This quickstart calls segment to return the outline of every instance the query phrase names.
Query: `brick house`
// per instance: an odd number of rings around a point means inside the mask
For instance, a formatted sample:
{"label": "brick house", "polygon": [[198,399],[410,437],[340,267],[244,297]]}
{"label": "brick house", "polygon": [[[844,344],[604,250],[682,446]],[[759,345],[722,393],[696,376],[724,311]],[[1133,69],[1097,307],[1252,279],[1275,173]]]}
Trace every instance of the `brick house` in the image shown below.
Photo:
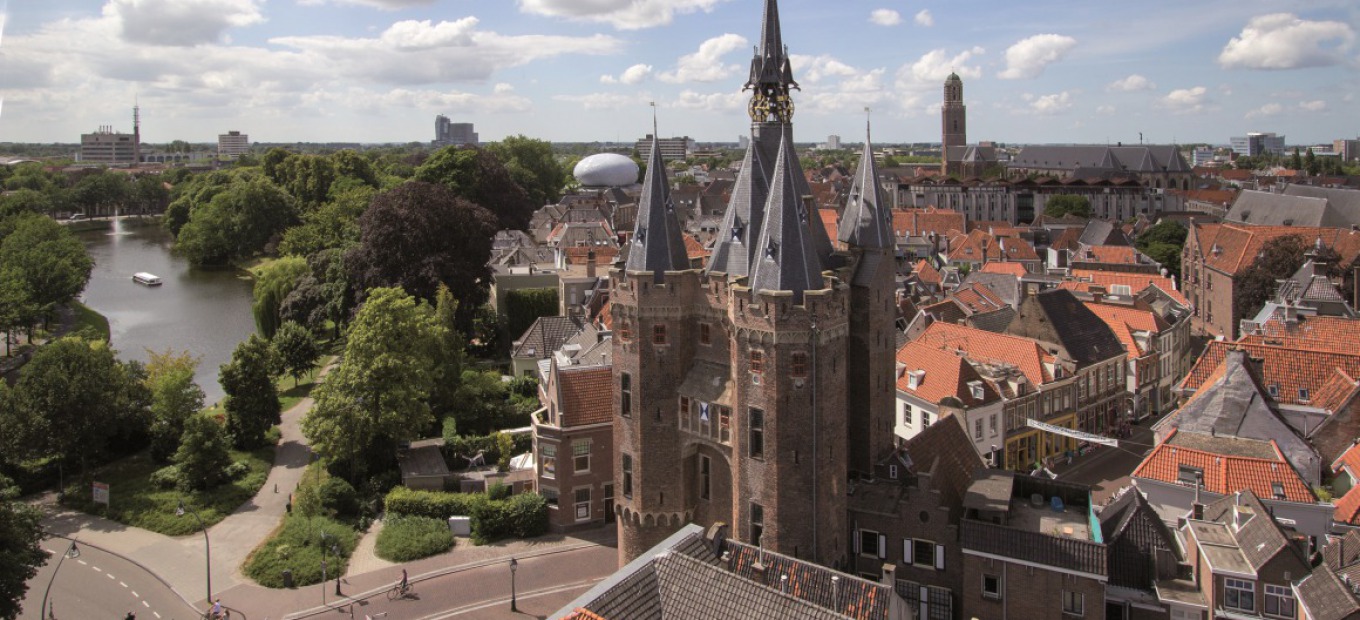
{"label": "brick house", "polygon": [[609,364],[588,366],[560,365],[557,357],[552,357],[546,380],[540,387],[540,397],[545,406],[532,417],[533,444],[537,470],[536,484],[538,492],[548,500],[550,528],[559,532],[613,522],[612,502],[614,497],[612,409],[612,370]]}
{"label": "brick house", "polygon": [[1108,574],[1105,614],[1106,620],[1148,620],[1169,618],[1169,606],[1158,600],[1156,586],[1157,580],[1178,578],[1183,560],[1180,544],[1174,534],[1137,488],[1125,487],[1099,514],[1102,536],[1107,546]]}

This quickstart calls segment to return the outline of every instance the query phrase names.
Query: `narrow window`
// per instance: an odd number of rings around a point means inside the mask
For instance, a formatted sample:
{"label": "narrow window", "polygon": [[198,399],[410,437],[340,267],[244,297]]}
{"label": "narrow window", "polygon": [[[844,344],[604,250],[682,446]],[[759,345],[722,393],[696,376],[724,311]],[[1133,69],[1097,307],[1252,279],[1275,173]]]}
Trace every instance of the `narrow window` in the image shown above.
{"label": "narrow window", "polygon": [[683,396],[680,397],[679,414],[681,428],[689,429],[690,425],[690,398]]}
{"label": "narrow window", "polygon": [[590,444],[588,441],[576,442],[572,447],[573,451],[574,473],[585,473],[590,471]]}
{"label": "narrow window", "polygon": [[542,476],[549,478],[555,478],[557,446],[554,444],[544,443],[540,445],[540,456],[542,463]]}
{"label": "narrow window", "polygon": [[749,544],[756,545],[760,545],[762,534],[763,536],[763,508],[760,504],[754,503],[750,503],[750,537]]}
{"label": "narrow window", "polygon": [[1084,596],[1082,593],[1063,590],[1063,613],[1068,615],[1079,616],[1084,615]]}
{"label": "narrow window", "polygon": [[983,574],[982,579],[982,593],[984,597],[994,599],[1001,599],[1000,577],[996,575]]}
{"label": "narrow window", "polygon": [[700,467],[700,497],[705,500],[710,499],[711,485],[711,459],[707,456],[701,455],[699,463]]}
{"label": "narrow window", "polygon": [[629,373],[620,373],[620,380],[621,406],[621,415],[626,416],[631,416],[632,411],[631,402],[631,377]]}
{"label": "narrow window", "polygon": [[807,354],[803,352],[795,352],[791,354],[791,376],[800,378],[807,376]]}
{"label": "narrow window", "polygon": [[621,458],[622,480],[622,487],[623,495],[628,498],[632,498],[632,478],[633,472],[631,455],[624,453]]}
{"label": "narrow window", "polygon": [[763,410],[752,407],[749,411],[749,422],[748,453],[750,457],[757,458],[763,458],[763,416],[764,418]]}
{"label": "narrow window", "polygon": [[653,324],[653,344],[659,345],[663,345],[667,344],[666,324]]}
{"label": "narrow window", "polygon": [[749,369],[751,373],[763,373],[763,351],[753,349],[749,351]]}
{"label": "narrow window", "polygon": [[575,490],[575,517],[578,521],[590,519],[590,511],[591,489],[587,487]]}
{"label": "narrow window", "polygon": [[709,345],[712,343],[711,336],[711,323],[700,323],[699,328],[699,338],[700,344]]}

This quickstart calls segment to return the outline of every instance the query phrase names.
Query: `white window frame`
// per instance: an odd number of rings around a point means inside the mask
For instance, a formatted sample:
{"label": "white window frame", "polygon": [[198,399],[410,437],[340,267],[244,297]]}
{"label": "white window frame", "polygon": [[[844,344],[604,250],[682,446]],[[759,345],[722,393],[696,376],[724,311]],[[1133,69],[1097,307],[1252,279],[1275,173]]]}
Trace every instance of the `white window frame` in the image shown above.
{"label": "white window frame", "polygon": [[[1249,580],[1237,579],[1229,577],[1225,577],[1223,583],[1223,604],[1226,609],[1250,612],[1255,612],[1255,583]],[[1251,606],[1247,607],[1241,606],[1241,599],[1244,592],[1250,598]],[[1230,591],[1237,593],[1238,604],[1234,605],[1230,605]]]}
{"label": "white window frame", "polygon": [[[984,598],[998,600],[1002,599],[1002,583],[1000,574],[991,574],[983,573],[981,576],[981,594]],[[988,592],[987,583],[989,578],[995,581],[996,587],[995,592]]]}
{"label": "white window frame", "polygon": [[[874,530],[862,529],[858,531],[856,541],[857,553],[862,557],[866,557],[882,559],[886,559],[886,536]],[[865,548],[866,537],[874,543],[871,547]]]}
{"label": "white window frame", "polygon": [[[1290,587],[1268,584],[1264,584],[1264,590],[1263,597],[1264,601],[1262,610],[1263,614],[1270,617],[1291,619],[1297,617],[1297,602]],[[1269,611],[1272,600],[1277,600],[1281,603],[1287,603],[1289,609],[1288,614],[1281,614],[1278,610],[1274,613]]]}
{"label": "white window frame", "polygon": [[1079,617],[1084,616],[1084,593],[1067,590],[1062,590],[1062,611],[1065,616],[1075,616]]}
{"label": "white window frame", "polygon": [[[578,474],[591,472],[591,457],[590,453],[591,443],[589,440],[579,440],[572,443],[572,451],[573,471]],[[585,468],[580,468],[578,464],[578,458],[585,457]],[[580,453],[584,448],[584,454]]]}
{"label": "white window frame", "polygon": [[557,451],[558,445],[554,443],[545,443],[540,443],[539,452],[539,456],[541,463],[542,476],[545,478],[555,479],[557,466]]}
{"label": "white window frame", "polygon": [[[590,486],[573,488],[573,505],[575,509],[575,519],[577,522],[588,521],[591,517],[591,499],[593,494]],[[585,502],[581,501],[578,494],[582,491],[585,491],[587,495]]]}

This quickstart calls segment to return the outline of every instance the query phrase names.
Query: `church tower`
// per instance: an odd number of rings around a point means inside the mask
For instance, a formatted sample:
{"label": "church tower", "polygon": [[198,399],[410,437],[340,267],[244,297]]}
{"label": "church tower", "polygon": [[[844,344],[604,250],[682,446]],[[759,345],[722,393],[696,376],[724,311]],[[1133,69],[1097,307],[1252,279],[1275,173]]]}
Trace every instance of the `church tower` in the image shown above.
{"label": "church tower", "polygon": [[966,133],[966,107],[963,102],[963,87],[961,79],[956,73],[950,73],[944,84],[944,97],[941,111],[942,119],[942,166],[945,174],[957,174],[958,162],[962,159],[967,142]]}

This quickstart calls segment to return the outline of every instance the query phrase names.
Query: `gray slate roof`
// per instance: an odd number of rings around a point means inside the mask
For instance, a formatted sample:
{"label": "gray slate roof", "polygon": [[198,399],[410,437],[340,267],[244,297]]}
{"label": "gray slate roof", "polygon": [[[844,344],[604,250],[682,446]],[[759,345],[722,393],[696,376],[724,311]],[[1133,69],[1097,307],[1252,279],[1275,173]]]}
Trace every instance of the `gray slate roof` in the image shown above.
{"label": "gray slate roof", "polygon": [[1322,564],[1317,567],[1306,577],[1297,583],[1294,588],[1299,602],[1307,612],[1307,616],[1313,620],[1353,620],[1360,617],[1360,604],[1353,589],[1341,580],[1328,565]]}
{"label": "gray slate roof", "polygon": [[846,207],[838,227],[840,241],[852,246],[881,249],[894,247],[894,238],[891,205],[884,201],[873,155],[871,143],[867,135],[857,170],[852,183]]}
{"label": "gray slate roof", "polygon": [[759,148],[753,139],[748,145],[737,180],[732,189],[730,200],[713,248],[713,253],[708,264],[708,271],[725,273],[731,276],[749,276],[750,265],[763,225],[769,182],[765,175],[765,166],[761,164]]}
{"label": "gray slate roof", "polygon": [[1325,198],[1277,194],[1270,192],[1243,190],[1239,194],[1224,217],[1224,221],[1245,223],[1255,225],[1316,227],[1325,226],[1337,226],[1329,215],[1328,202]]}
{"label": "gray slate roof", "polygon": [[569,339],[579,333],[583,327],[583,323],[578,317],[557,316],[539,317],[525,332],[517,342],[512,352],[512,358],[541,359],[548,358]]}
{"label": "gray slate roof", "polygon": [[1304,558],[1300,556],[1270,512],[1249,489],[1220,498],[1206,506],[1203,513],[1205,520],[1228,524],[1233,523],[1234,506],[1244,506],[1254,515],[1233,531],[1233,535],[1243,555],[1254,570],[1259,571],[1278,554],[1282,552],[1290,554],[1299,564],[1305,564]]}
{"label": "gray slate roof", "polygon": [[1285,187],[1282,193],[1287,196],[1319,198],[1327,201],[1328,209],[1323,226],[1349,227],[1360,223],[1360,190],[1340,188],[1319,187],[1304,185],[1290,184]]}
{"label": "gray slate roof", "polygon": [[654,136],[640,201],[635,230],[626,262],[626,270],[634,272],[652,272],[656,283],[664,282],[664,272],[689,269],[689,259],[683,239],[683,235],[670,194],[663,161]]}
{"label": "gray slate roof", "polygon": [[1126,353],[1123,345],[1106,323],[1099,318],[1067,289],[1056,289],[1042,292],[1022,300],[1018,309],[1018,314],[1007,328],[1008,333],[1060,345],[1079,368],[1115,357]]}
{"label": "gray slate roof", "polygon": [[1193,169],[1180,153],[1179,148],[1173,145],[1112,146],[1084,145],[1048,145],[1026,147],[1009,163],[1008,167],[1073,171],[1080,169],[1104,172],[1160,173],[1165,172],[1189,172]]}
{"label": "gray slate roof", "polygon": [[792,291],[796,303],[801,303],[804,291],[822,289],[825,285],[821,274],[822,268],[809,226],[810,220],[821,221],[808,212],[797,189],[794,174],[797,167],[797,157],[786,134],[782,138],[771,181],[771,187],[765,210],[765,222],[762,228],[752,269],[751,288],[756,291]]}
{"label": "gray slate roof", "polygon": [[1169,559],[1180,559],[1179,549],[1175,536],[1148,501],[1136,487],[1129,487],[1121,495],[1102,510],[1099,515],[1102,537],[1108,547],[1109,584],[1152,591],[1157,578],[1175,578],[1176,572],[1174,564],[1167,566]]}

